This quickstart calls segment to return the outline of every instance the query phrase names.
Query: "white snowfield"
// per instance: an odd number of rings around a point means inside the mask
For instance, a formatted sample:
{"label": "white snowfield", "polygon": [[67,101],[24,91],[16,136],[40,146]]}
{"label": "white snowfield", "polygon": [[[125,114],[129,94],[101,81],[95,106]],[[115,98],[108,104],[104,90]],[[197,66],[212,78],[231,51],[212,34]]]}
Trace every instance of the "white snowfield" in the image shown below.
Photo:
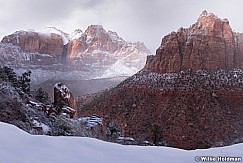
{"label": "white snowfield", "polygon": [[195,156],[210,156],[215,157],[219,156],[226,157],[243,157],[243,144],[239,144],[226,147],[209,149],[189,151],[165,147],[126,146],[102,141],[90,138],[78,137],[65,137],[37,136],[31,135],[21,130],[14,126],[0,122],[0,128],[1,132],[0,137],[0,162],[3,163],[191,163],[195,162]]}

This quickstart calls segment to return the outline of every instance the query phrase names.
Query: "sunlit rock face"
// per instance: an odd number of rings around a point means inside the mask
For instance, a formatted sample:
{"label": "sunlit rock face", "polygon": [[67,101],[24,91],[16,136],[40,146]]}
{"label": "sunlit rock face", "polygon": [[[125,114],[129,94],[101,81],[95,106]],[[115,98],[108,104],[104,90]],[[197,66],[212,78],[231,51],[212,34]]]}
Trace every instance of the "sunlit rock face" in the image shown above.
{"label": "sunlit rock face", "polygon": [[173,32],[163,38],[162,41],[161,46],[158,48],[155,56],[149,56],[145,67],[150,70],[156,72],[162,73],[171,72],[178,72],[182,70],[188,69],[195,70],[204,69],[213,70],[218,69],[243,68],[243,34],[233,32],[231,28],[227,19],[221,19],[211,13],[207,13],[205,10],[200,16],[195,24],[192,25],[188,28],[180,28],[177,32]]}

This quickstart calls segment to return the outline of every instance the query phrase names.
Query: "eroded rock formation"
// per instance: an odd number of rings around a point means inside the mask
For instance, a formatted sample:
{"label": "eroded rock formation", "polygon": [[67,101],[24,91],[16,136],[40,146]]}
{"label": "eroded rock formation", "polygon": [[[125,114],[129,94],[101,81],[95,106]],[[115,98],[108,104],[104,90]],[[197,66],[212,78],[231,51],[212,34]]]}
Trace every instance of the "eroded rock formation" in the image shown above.
{"label": "eroded rock formation", "polygon": [[146,68],[154,72],[162,73],[171,72],[177,72],[188,69],[194,70],[205,69],[211,70],[220,69],[243,68],[243,34],[233,32],[227,19],[221,19],[211,13],[207,13],[207,11],[203,11],[203,12],[198,19],[197,22],[188,28],[180,28],[177,32],[173,32],[163,38],[161,45],[157,51],[155,56],[149,56],[147,59]]}
{"label": "eroded rock formation", "polygon": [[74,116],[76,112],[73,108],[75,108],[75,101],[72,93],[66,85],[62,83],[56,83],[54,87],[54,106],[55,106],[57,111],[69,114],[72,118]]}
{"label": "eroded rock formation", "polygon": [[236,143],[243,142],[243,103],[242,99],[243,91],[242,80],[243,74],[242,67],[242,61],[243,53],[242,49],[243,35],[232,31],[227,20],[222,20],[210,13],[203,12],[196,23],[187,29],[182,28],[164,37],[161,44],[155,56],[149,56],[145,68],[141,71],[123,82],[116,87],[110,90],[89,98],[84,102],[85,98],[80,98],[81,101],[78,113],[80,116],[93,114],[97,114],[104,117],[104,123],[112,122],[118,125],[123,136],[132,136],[136,141],[147,140],[157,145],[164,145],[186,149],[190,149],[207,148],[217,146],[230,145]]}
{"label": "eroded rock formation", "polygon": [[56,34],[50,33],[52,34],[43,34],[35,32],[30,32],[18,31],[20,32],[15,32],[14,34],[7,36],[4,37],[2,41],[2,43],[11,43],[11,44],[19,46],[24,51],[32,53],[49,54],[53,54],[57,56],[58,56],[62,55],[63,49],[63,41],[61,36]]}
{"label": "eroded rock formation", "polygon": [[[6,62],[14,64],[11,66],[16,66],[15,61],[20,68],[23,63],[22,67],[36,65],[50,65],[50,67],[56,64],[56,69],[58,70],[58,65],[62,64],[65,70],[92,71],[104,71],[113,65],[117,62],[129,68],[139,70],[144,66],[147,55],[151,54],[144,44],[139,42],[133,43],[124,41],[116,32],[106,31],[101,25],[91,25],[83,32],[80,30],[76,30],[70,35],[54,28],[50,28],[50,33],[41,33],[30,31],[18,31],[11,35],[4,37],[0,45],[0,52],[3,56],[2,63]],[[20,47],[18,54],[15,55],[16,47]],[[5,47],[10,48],[10,50],[6,50]],[[9,46],[13,44],[13,47]],[[48,67],[44,68],[48,70]]]}

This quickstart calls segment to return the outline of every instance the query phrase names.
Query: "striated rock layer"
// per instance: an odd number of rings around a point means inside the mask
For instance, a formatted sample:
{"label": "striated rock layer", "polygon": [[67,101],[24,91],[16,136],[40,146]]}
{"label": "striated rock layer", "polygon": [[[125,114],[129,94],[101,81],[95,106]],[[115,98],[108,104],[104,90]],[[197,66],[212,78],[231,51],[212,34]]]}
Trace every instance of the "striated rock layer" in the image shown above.
{"label": "striated rock layer", "polygon": [[194,24],[188,28],[180,28],[177,32],[173,32],[163,38],[161,45],[157,50],[155,56],[149,56],[147,59],[146,68],[154,72],[162,73],[169,72],[178,72],[182,70],[189,69],[193,70],[206,69],[210,70],[221,69],[239,68],[243,68],[243,34],[233,32],[231,28],[227,19],[222,20],[213,14],[206,11],[204,11],[200,16],[195,24]]}
{"label": "striated rock layer", "polygon": [[[188,149],[208,148],[217,146],[230,145],[236,143],[243,142],[243,99],[242,101],[243,91],[242,83],[243,71],[233,70],[229,72],[221,70],[217,71],[199,71],[193,72],[189,71],[177,74],[168,73],[164,74],[155,73],[145,70],[129,78],[113,89],[86,100],[82,99],[77,99],[78,109],[79,107],[78,116],[85,116],[95,114],[104,117],[104,124],[108,125],[111,121],[119,126],[122,135],[133,137],[137,142],[146,140],[157,145],[165,145],[179,148]],[[158,126],[155,133],[154,126]],[[157,134],[161,136],[155,139]]]}
{"label": "striated rock layer", "polygon": [[227,20],[222,20],[214,15],[203,12],[196,23],[187,29],[180,29],[163,38],[162,43],[155,56],[149,56],[145,68],[141,71],[123,82],[116,87],[94,97],[88,98],[85,102],[84,98],[79,98],[77,102],[79,106],[78,114],[81,115],[97,114],[103,117],[106,124],[113,122],[119,126],[122,135],[132,137],[137,141],[142,141],[147,140],[157,145],[164,145],[186,149],[191,149],[206,148],[234,144],[234,143],[243,142],[243,102],[242,98],[243,94],[243,70],[238,68],[242,68],[242,34],[234,33],[231,29]]}
{"label": "striated rock layer", "polygon": [[14,45],[19,46],[23,51],[32,53],[49,54],[53,54],[57,56],[61,56],[63,51],[63,41],[61,36],[53,33],[51,34],[43,34],[35,32],[27,32],[22,31],[18,32],[15,32],[14,34],[4,37],[2,41],[0,42],[5,43],[10,43]]}
{"label": "striated rock layer", "polygon": [[[34,68],[39,68],[38,65],[46,65],[45,69],[48,69],[47,65],[51,65],[49,69],[53,69],[59,70],[60,64],[62,65],[63,69],[67,70],[88,71],[101,71],[100,76],[108,69],[112,66],[112,73],[120,73],[123,71],[126,75],[126,72],[120,68],[131,70],[133,74],[143,68],[146,60],[146,55],[152,54],[143,43],[137,42],[135,43],[127,42],[120,37],[116,32],[106,31],[102,26],[96,25],[91,25],[83,32],[80,30],[76,30],[71,34],[65,33],[53,27],[48,29],[48,33],[41,33],[30,31],[18,31],[11,35],[4,37],[0,44],[0,55],[2,55],[1,64],[9,63],[10,66],[26,67],[35,65]],[[18,50],[17,54],[14,52]]]}

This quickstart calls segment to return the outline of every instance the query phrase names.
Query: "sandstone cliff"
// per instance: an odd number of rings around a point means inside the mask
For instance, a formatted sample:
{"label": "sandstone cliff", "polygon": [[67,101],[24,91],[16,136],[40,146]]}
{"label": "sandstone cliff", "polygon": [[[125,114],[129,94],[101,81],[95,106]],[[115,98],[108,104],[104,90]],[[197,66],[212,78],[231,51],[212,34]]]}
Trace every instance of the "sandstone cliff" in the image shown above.
{"label": "sandstone cliff", "polygon": [[[84,32],[78,29],[70,34],[65,33],[53,27],[47,28],[47,33],[41,33],[30,31],[27,32],[23,31],[18,31],[11,35],[4,37],[0,45],[0,53],[3,57],[0,60],[2,64],[8,63],[8,65],[16,67],[30,67],[35,65],[35,68],[43,69],[42,65],[46,65],[45,69],[55,70],[59,70],[60,67],[65,70],[87,71],[91,71],[95,72],[101,76],[106,73],[106,70],[112,67],[113,74],[124,72],[125,75],[131,75],[143,68],[145,64],[146,58],[147,55],[151,54],[144,44],[139,42],[133,43],[125,41],[115,32],[105,30],[102,26],[96,25],[91,25]],[[127,73],[123,70],[132,70]],[[125,68],[117,70],[120,66]],[[18,52],[14,51],[18,50]]]}
{"label": "sandstone cliff", "polygon": [[70,41],[68,45],[66,58],[68,63],[75,63],[76,65],[83,66],[92,65],[96,67],[108,67],[114,64],[119,60],[123,60],[122,63],[129,67],[135,67],[136,69],[140,69],[144,66],[146,57],[150,52],[143,43],[138,42],[134,43],[127,42],[120,37],[118,35],[116,32],[109,31],[105,31],[104,27],[97,25],[91,25],[78,37],[74,38]]}
{"label": "sandstone cliff", "polygon": [[35,53],[48,54],[54,54],[58,56],[62,54],[63,48],[63,42],[62,37],[56,34],[43,34],[35,32],[30,32],[18,31],[20,32],[15,32],[14,34],[7,36],[4,37],[2,41],[2,43],[11,43],[11,44],[19,46],[23,50],[27,52]]}
{"label": "sandstone cliff", "polygon": [[112,122],[118,125],[123,136],[130,136],[139,142],[146,140],[158,145],[164,145],[186,149],[194,149],[228,145],[236,143],[243,142],[243,132],[242,128],[243,122],[243,103],[242,99],[243,91],[242,80],[243,74],[242,67],[242,58],[243,54],[242,47],[242,34],[234,33],[231,29],[227,20],[222,20],[214,15],[203,12],[196,23],[187,29],[180,29],[163,38],[162,43],[155,56],[149,56],[145,68],[138,73],[129,78],[114,88],[110,90],[89,98],[79,98],[77,103],[79,106],[78,115],[82,116],[84,115],[97,114],[104,117],[104,122],[107,125]]}
{"label": "sandstone cliff", "polygon": [[239,68],[243,68],[243,34],[233,32],[231,28],[227,19],[221,19],[211,13],[207,13],[205,10],[200,16],[195,24],[194,24],[188,28],[180,28],[177,32],[173,32],[163,38],[161,45],[157,50],[155,56],[149,56],[147,59],[146,68],[152,71],[161,73],[170,72],[178,72],[182,70],[189,69],[193,70],[206,69],[210,70],[221,69]]}

